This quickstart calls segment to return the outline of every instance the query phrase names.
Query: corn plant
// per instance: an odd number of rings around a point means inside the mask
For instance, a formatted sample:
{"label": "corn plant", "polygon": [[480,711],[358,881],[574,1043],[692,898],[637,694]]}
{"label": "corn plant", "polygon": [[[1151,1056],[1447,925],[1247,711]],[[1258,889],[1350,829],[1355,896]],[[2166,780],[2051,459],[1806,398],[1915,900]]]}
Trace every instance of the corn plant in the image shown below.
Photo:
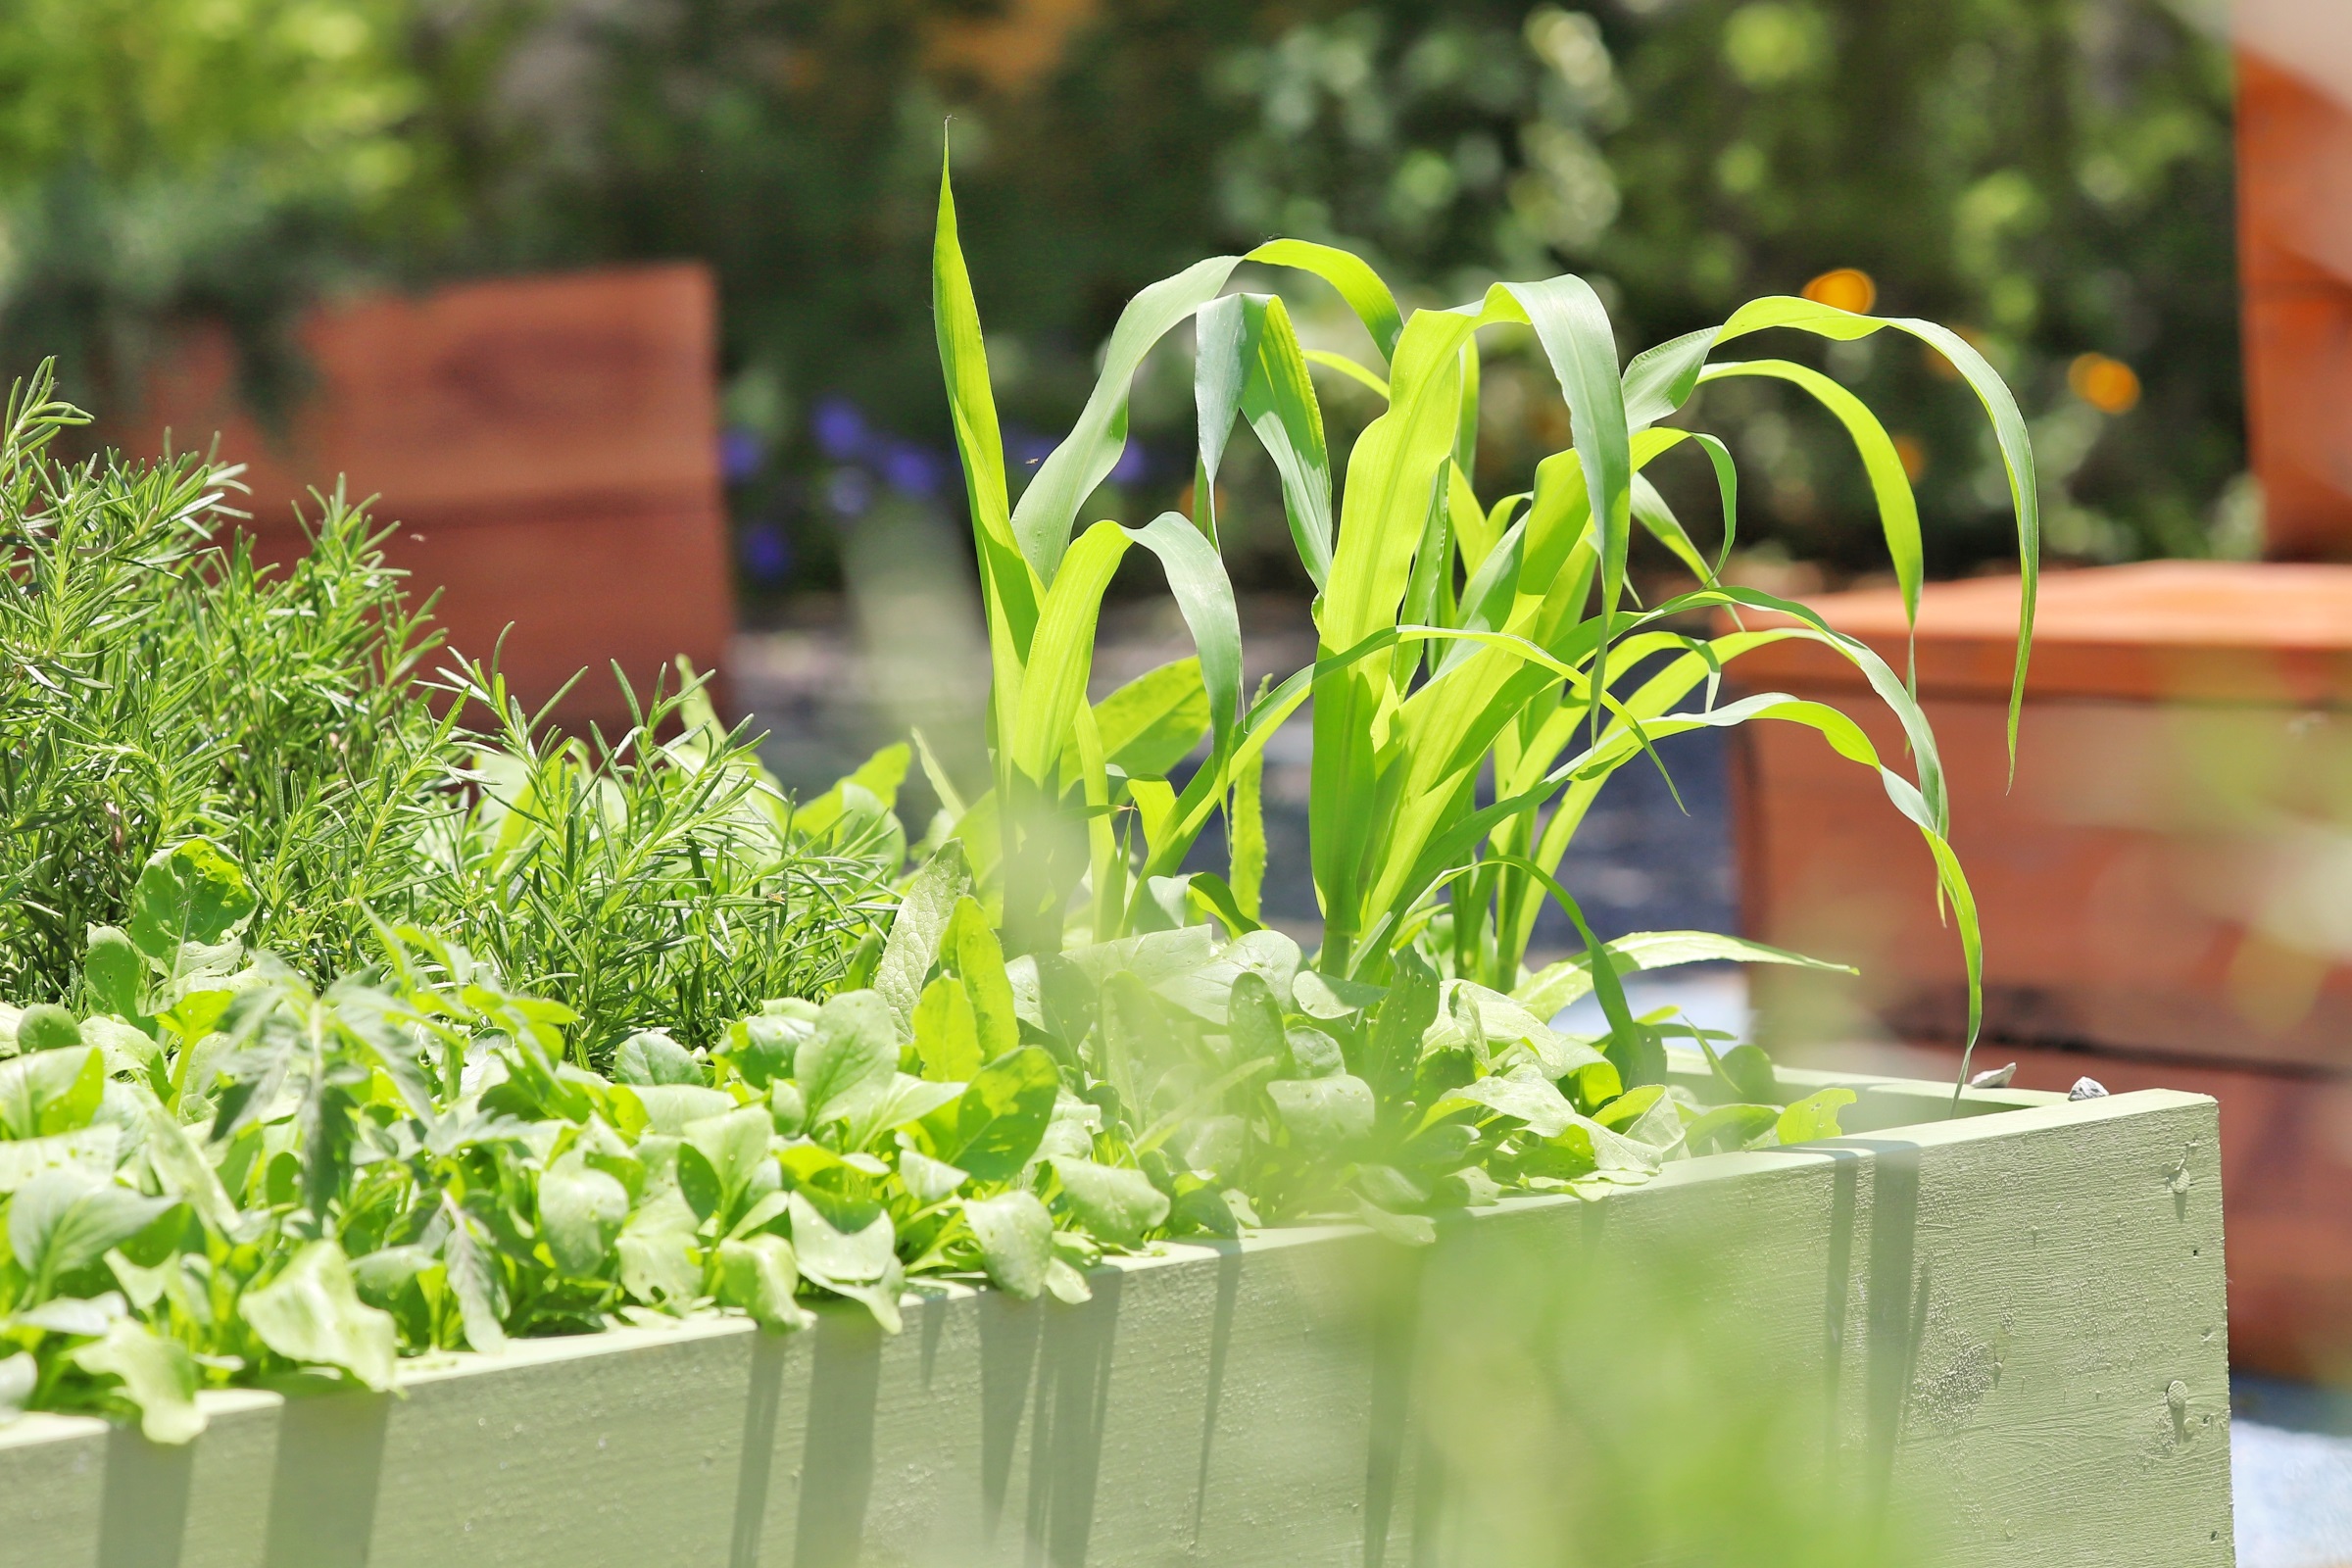
{"label": "corn plant", "polygon": [[[1275,728],[1312,700],[1311,860],[1324,924],[1317,972],[1355,983],[1385,983],[1409,952],[1494,992],[1547,996],[1562,978],[1525,975],[1526,944],[1544,899],[1560,903],[1586,939],[1590,973],[1621,1040],[1636,1028],[1558,868],[1576,827],[1619,767],[1652,764],[1654,741],[1688,730],[1768,720],[1813,728],[1843,758],[1872,769],[1926,842],[1968,969],[1973,1043],[1981,963],[1977,912],[1949,840],[1948,804],[1935,738],[1903,675],[1801,605],[1722,582],[1643,471],[1679,447],[1705,457],[1720,490],[1728,551],[1737,509],[1736,467],[1722,441],[1666,421],[1711,380],[1776,378],[1808,393],[1843,425],[1866,468],[1905,606],[1915,615],[1923,571],[1917,508],[1890,437],[1865,405],[1831,378],[1787,359],[1717,360],[1727,344],[1774,327],[1845,342],[1889,329],[1915,336],[1948,359],[1987,410],[2015,505],[2024,591],[2009,724],[2012,753],[2031,633],[2039,544],[2033,459],[2015,401],[1984,358],[1952,331],[1926,321],[1861,316],[1799,298],[1768,297],[1622,364],[1606,309],[1582,277],[1501,284],[1458,309],[1404,311],[1370,267],[1346,251],[1288,239],[1202,262],[1139,293],[1118,319],[1079,422],[1011,503],[976,308],[944,173],[933,270],[938,337],[971,514],[992,651],[992,797],[973,804],[959,832],[995,878],[1009,950],[1047,954],[1060,947],[1073,895],[1084,886],[1083,926],[1102,941],[1208,908],[1238,937],[1258,923],[1245,859],[1263,851],[1250,818],[1254,770]],[[1246,705],[1237,617],[1217,550],[1214,481],[1237,417],[1247,423],[1279,472],[1288,529],[1315,587],[1316,662]],[[1197,334],[1198,472],[1194,516],[1165,513],[1139,529],[1100,520],[1071,537],[1085,503],[1125,446],[1128,386],[1147,352],[1186,322]],[[1486,501],[1473,488],[1481,333],[1532,330],[1572,417],[1572,446],[1542,461],[1529,493]],[[1099,601],[1119,559],[1139,543],[1159,557],[1199,651],[1090,707],[1087,692]],[[1850,660],[1900,724],[1915,777],[1900,771],[1843,712],[1782,693],[1716,701],[1723,667],[1756,647],[1795,637]],[[1280,296],[1225,292],[1244,261],[1298,270],[1335,288],[1364,326],[1381,364],[1303,350]],[[1311,377],[1317,368],[1369,385],[1386,403],[1336,472]],[[1626,564],[1637,525],[1688,564],[1694,587],[1646,607],[1632,601]],[[1226,812],[1235,874],[1169,882],[1217,812]],[[1772,612],[1774,625],[1709,636],[1680,629],[1697,614]],[[1208,754],[1179,790],[1157,763],[1205,734]]]}

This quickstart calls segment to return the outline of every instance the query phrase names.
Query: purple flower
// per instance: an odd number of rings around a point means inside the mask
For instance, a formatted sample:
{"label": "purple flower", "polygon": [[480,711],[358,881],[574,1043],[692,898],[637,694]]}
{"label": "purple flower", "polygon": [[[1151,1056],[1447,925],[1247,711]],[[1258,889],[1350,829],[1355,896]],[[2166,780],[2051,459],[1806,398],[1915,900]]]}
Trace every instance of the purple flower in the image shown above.
{"label": "purple flower", "polygon": [[881,464],[883,477],[892,487],[911,497],[929,499],[937,493],[942,477],[940,462],[933,454],[915,445],[900,442],[891,442]]}
{"label": "purple flower", "polygon": [[772,520],[762,519],[746,524],[738,539],[739,557],[747,573],[758,583],[774,583],[780,581],[789,573],[794,562],[794,554],[789,537],[781,526]]}
{"label": "purple flower", "polygon": [[872,445],[872,435],[860,412],[845,398],[829,397],[819,402],[812,415],[811,429],[819,449],[825,457],[836,462],[848,462],[864,456]]}
{"label": "purple flower", "polygon": [[741,484],[753,477],[761,466],[766,446],[758,433],[744,428],[731,428],[723,431],[719,439],[719,462],[724,481],[730,484]]}

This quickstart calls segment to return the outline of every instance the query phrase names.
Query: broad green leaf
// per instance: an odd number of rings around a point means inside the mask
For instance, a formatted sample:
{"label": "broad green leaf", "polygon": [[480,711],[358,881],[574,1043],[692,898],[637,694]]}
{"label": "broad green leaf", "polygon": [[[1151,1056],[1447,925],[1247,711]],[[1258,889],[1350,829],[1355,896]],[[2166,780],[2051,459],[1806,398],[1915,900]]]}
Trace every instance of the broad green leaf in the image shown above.
{"label": "broad green leaf", "polygon": [[846,1233],[837,1229],[805,1195],[795,1191],[789,1198],[794,1250],[802,1276],[822,1288],[863,1303],[886,1332],[897,1333],[902,1326],[898,1298],[904,1289],[904,1275],[894,1250],[895,1233],[888,1213],[879,1213],[861,1229]]}
{"label": "broad green leaf", "polygon": [[1397,956],[1395,981],[1375,1008],[1367,1035],[1365,1056],[1361,1073],[1378,1094],[1398,1095],[1410,1083],[1423,1036],[1438,1015],[1440,992],[1439,976],[1417,953],[1408,949]]}
{"label": "broad green leaf", "polygon": [[1346,1073],[1346,1062],[1343,1049],[1338,1041],[1322,1030],[1306,1025],[1292,1025],[1283,1033],[1282,1044],[1290,1076],[1306,1079],[1333,1078]]}
{"label": "broad green leaf", "polygon": [[119,1127],[102,1123],[69,1133],[29,1139],[0,1141],[0,1195],[14,1193],[47,1170],[75,1169],[98,1178],[110,1178],[116,1167],[122,1135]]}
{"label": "broad green leaf", "polygon": [[735,1100],[723,1091],[694,1085],[668,1084],[661,1085],[615,1085],[613,1099],[616,1105],[634,1105],[642,1113],[645,1128],[661,1135],[679,1136],[690,1123],[734,1109]]}
{"label": "broad green leaf", "polygon": [[682,1308],[701,1293],[702,1270],[695,1256],[697,1217],[674,1187],[649,1200],[629,1215],[616,1242],[622,1285],[631,1297],[647,1304]]}
{"label": "broad green leaf", "polygon": [[[690,1124],[683,1132],[684,1147],[680,1152],[680,1183],[690,1201],[706,1219],[712,1213],[735,1214],[739,1201],[768,1159],[774,1133],[770,1112],[762,1105],[750,1105]],[[696,1182],[688,1180],[690,1170],[715,1184],[715,1193],[699,1193]]]}
{"label": "broad green leaf", "polygon": [[[1693,962],[1724,960],[1776,963],[1851,974],[1852,968],[1728,935],[1695,931],[1638,932],[1606,944],[1618,974]],[[1513,999],[1539,1017],[1548,1019],[1591,992],[1592,982],[1589,956],[1581,954],[1551,964],[1513,991]]]}
{"label": "broad green leaf", "polygon": [[233,1234],[238,1230],[238,1213],[216,1170],[194,1134],[152,1093],[143,1093],[141,1102],[145,1114],[144,1157],[165,1191],[187,1201],[202,1221],[222,1235]]}
{"label": "broad green leaf", "polygon": [[1055,1157],[1051,1163],[1063,1188],[1063,1197],[1073,1213],[1100,1240],[1126,1248],[1140,1247],[1147,1232],[1166,1220],[1170,1201],[1141,1170],[1103,1165],[1084,1158]]}
{"label": "broad green leaf", "polygon": [[1834,1087],[1818,1091],[1791,1103],[1783,1110],[1776,1125],[1779,1141],[1785,1146],[1842,1136],[1838,1115],[1839,1107],[1856,1102],[1857,1095],[1850,1089]]}
{"label": "broad green leaf", "polygon": [[119,1379],[121,1396],[139,1412],[141,1432],[150,1442],[170,1445],[188,1444],[205,1429],[206,1421],[195,1401],[199,1368],[187,1348],[176,1341],[161,1338],[141,1324],[126,1320],[116,1323],[102,1339],[68,1351],[68,1359],[87,1373]]}
{"label": "broad green leaf", "polygon": [[[1223,1175],[1236,1171],[1246,1152],[1248,1132],[1244,1118],[1234,1115],[1204,1116],[1182,1129],[1179,1146],[1186,1163],[1194,1170]],[[1186,1206],[1179,1199],[1179,1212]]]}
{"label": "broad green leaf", "polygon": [[1687,1144],[1693,1154],[1743,1148],[1775,1127],[1781,1113],[1779,1106],[1740,1102],[1712,1107],[1690,1123],[1686,1129]]}
{"label": "broad green leaf", "polygon": [[410,1245],[381,1249],[352,1260],[351,1268],[355,1289],[364,1302],[394,1313],[397,1321],[408,1320],[413,1337],[420,1341],[430,1337],[431,1329],[417,1318],[428,1318],[434,1306],[430,1298],[446,1296],[446,1269],[432,1250],[422,1246]]}
{"label": "broad green leaf", "polygon": [[1711,1060],[1722,1081],[1741,1100],[1762,1102],[1780,1101],[1775,1072],[1769,1054],[1752,1043],[1735,1046],[1717,1055],[1710,1052]]}
{"label": "broad green leaf", "polygon": [[1650,1084],[1637,1087],[1622,1094],[1593,1113],[1592,1120],[1612,1130],[1622,1131],[1667,1098],[1665,1085]]}
{"label": "broad green leaf", "polygon": [[1294,990],[1299,1011],[1327,1020],[1343,1019],[1364,1008],[1376,1005],[1386,994],[1386,988],[1364,982],[1303,969],[1295,977]]}
{"label": "broad green leaf", "polygon": [[1054,1107],[1032,1160],[1039,1161],[1057,1155],[1072,1157],[1091,1157],[1095,1150],[1095,1139],[1104,1126],[1104,1112],[1102,1107],[1072,1093],[1065,1087],[1057,1092]]}
{"label": "broad green leaf", "polygon": [[940,1082],[900,1073],[895,1074],[889,1086],[852,1119],[844,1138],[845,1148],[863,1149],[873,1147],[884,1133],[914,1123],[958,1099],[964,1087],[963,1083]]}
{"label": "broad green leaf", "polygon": [[81,1032],[84,1040],[100,1049],[109,1075],[133,1075],[144,1079],[162,1057],[162,1048],[157,1040],[121,1018],[105,1015],[95,1015],[81,1021]]}
{"label": "broad green leaf", "polygon": [[23,1416],[38,1383],[38,1370],[33,1355],[21,1351],[0,1358],[0,1428]]}
{"label": "broad green leaf", "polygon": [[1610,1124],[1634,1143],[1663,1152],[1675,1149],[1685,1138],[1685,1128],[1677,1103],[1669,1098],[1660,1097],[1622,1122]]}
{"label": "broad green leaf", "polygon": [[1370,1134],[1377,1113],[1373,1090],[1359,1077],[1345,1074],[1308,1080],[1273,1080],[1265,1088],[1296,1142],[1308,1152],[1325,1152]]}
{"label": "broad green leaf", "polygon": [[1555,1138],[1576,1120],[1573,1107],[1553,1084],[1537,1077],[1489,1076],[1452,1090],[1432,1110],[1438,1113],[1454,1104],[1477,1104],[1524,1122],[1532,1136],[1543,1141]]}
{"label": "broad green leaf", "polygon": [[613,1081],[635,1085],[706,1085],[705,1070],[690,1052],[661,1029],[633,1033],[615,1052],[611,1075]]}
{"label": "broad green leaf", "polygon": [[790,1190],[806,1185],[833,1180],[847,1167],[844,1157],[832,1150],[808,1140],[797,1140],[786,1143],[776,1152],[785,1185]]}
{"label": "broad green leaf", "polygon": [[292,1362],[339,1367],[369,1389],[381,1391],[392,1385],[397,1350],[395,1322],[390,1314],[363,1302],[356,1292],[348,1260],[334,1240],[306,1243],[269,1284],[246,1292],[239,1299],[239,1312],[267,1347]]}
{"label": "broad green leaf", "polygon": [[186,1042],[198,1042],[220,1021],[238,995],[231,990],[208,986],[200,986],[180,992],[159,1017],[159,1021]]}
{"label": "broad green leaf", "polygon": [[[102,1335],[114,1323],[128,1315],[124,1296],[115,1292],[106,1292],[94,1298],[55,1298],[11,1315],[11,1327],[38,1329],[67,1336],[96,1338]],[[122,1255],[118,1251],[109,1260],[110,1270]]]}
{"label": "broad green leaf", "polygon": [[442,1253],[449,1287],[459,1305],[464,1332],[469,1347],[483,1354],[498,1354],[507,1345],[506,1317],[511,1303],[493,1242],[482,1233],[477,1222],[445,1196],[442,1209],[451,1226],[444,1240]]}
{"label": "broad green leaf", "polygon": [[1282,1009],[1266,977],[1255,970],[1245,970],[1234,979],[1227,1011],[1227,1028],[1237,1061],[1281,1057],[1285,1048],[1285,1028]]}
{"label": "broad green leaf", "polygon": [[1662,1162],[1659,1150],[1619,1134],[1591,1119],[1578,1115],[1565,1130],[1542,1147],[1566,1156],[1569,1163],[1583,1171],[1636,1180],[1655,1172]]}
{"label": "broad green leaf", "polygon": [[24,1009],[17,1020],[16,1037],[18,1049],[25,1054],[71,1050],[84,1044],[81,1026],[72,1013],[54,1004],[41,1004]]}
{"label": "broad green leaf", "polygon": [[1226,946],[1221,958],[1265,980],[1278,1006],[1290,1006],[1304,958],[1297,941],[1279,930],[1265,929],[1244,935]]}
{"label": "broad green leaf", "polygon": [[733,1021],[719,1050],[745,1081],[756,1089],[765,1089],[792,1074],[798,1047],[812,1034],[817,1010],[816,1004],[795,1000],[780,1004],[780,1010],[766,1010]]}
{"label": "broad green leaf", "polygon": [[[979,904],[967,896],[958,900],[942,942],[943,952],[956,970],[972,1007],[977,1040],[983,1060],[992,1060],[1019,1045],[1018,1020],[1002,946]],[[969,1078],[969,1072],[952,1075],[957,1078]]]}
{"label": "broad green leaf", "polygon": [[1057,1299],[1069,1305],[1082,1304],[1092,1299],[1093,1293],[1084,1271],[1064,1256],[1056,1255],[1048,1266],[1045,1282],[1046,1290]]}
{"label": "broad green leaf", "polygon": [[745,1312],[766,1329],[794,1332],[813,1325],[813,1317],[795,1300],[800,1277],[793,1246],[780,1236],[762,1232],[741,1240],[724,1240],[717,1250],[718,1300]]}
{"label": "broad green leaf", "polygon": [[977,1180],[994,1184],[1017,1176],[1034,1154],[1054,1112],[1061,1078],[1052,1056],[1038,1047],[1023,1047],[990,1063],[976,1075],[956,1101],[932,1112],[922,1123],[937,1157],[969,1172]]}
{"label": "broad green leaf", "polygon": [[797,1048],[794,1076],[806,1100],[810,1126],[854,1115],[887,1087],[898,1064],[897,1031],[889,1007],[877,991],[837,994],[824,1003],[811,1035]]}
{"label": "broad green leaf", "polygon": [[98,1262],[107,1251],[130,1239],[176,1205],[177,1199],[148,1197],[84,1169],[64,1166],[36,1175],[14,1194],[8,1217],[8,1238],[16,1261],[32,1277],[35,1296],[45,1293],[60,1277]]}
{"label": "broad green leaf", "polygon": [[146,863],[132,892],[127,936],[141,954],[168,968],[178,958],[181,943],[217,944],[249,919],[258,904],[241,868],[210,841],[196,837],[157,853]]}
{"label": "broad green leaf", "polygon": [[926,1078],[936,1081],[968,1082],[984,1063],[973,1008],[964,987],[954,975],[940,975],[926,987],[913,1016],[914,1045]]}
{"label": "broad green leaf", "polygon": [[619,1180],[606,1171],[589,1165],[578,1151],[564,1154],[541,1175],[537,1187],[541,1236],[561,1273],[577,1279],[602,1276],[629,1212],[629,1192]]}
{"label": "broad green leaf", "polygon": [[1188,903],[1221,923],[1230,935],[1240,937],[1261,928],[1255,919],[1244,912],[1235,890],[1224,878],[1212,872],[1194,873],[1188,883]]}
{"label": "broad green leaf", "polygon": [[116,927],[92,925],[88,930],[83,966],[83,984],[97,1010],[132,1019],[141,1015],[147,965],[125,932]]}
{"label": "broad green leaf", "polygon": [[823,793],[793,811],[791,820],[795,829],[810,834],[824,833],[843,819],[853,799],[862,799],[886,811],[893,808],[911,761],[911,750],[905,742],[886,746]]}
{"label": "broad green leaf", "polygon": [[925,1205],[941,1201],[956,1193],[968,1178],[968,1173],[959,1168],[933,1158],[914,1149],[903,1147],[898,1155],[899,1175],[917,1203]]}
{"label": "broad green leaf", "polygon": [[956,905],[971,884],[961,842],[951,839],[908,884],[898,907],[872,985],[907,1029],[911,1030],[913,1013]]}
{"label": "broad green leaf", "polygon": [[989,1199],[965,1200],[963,1214],[980,1247],[983,1266],[994,1284],[1020,1299],[1034,1299],[1043,1292],[1054,1257],[1054,1227],[1050,1213],[1033,1193],[1015,1190]]}

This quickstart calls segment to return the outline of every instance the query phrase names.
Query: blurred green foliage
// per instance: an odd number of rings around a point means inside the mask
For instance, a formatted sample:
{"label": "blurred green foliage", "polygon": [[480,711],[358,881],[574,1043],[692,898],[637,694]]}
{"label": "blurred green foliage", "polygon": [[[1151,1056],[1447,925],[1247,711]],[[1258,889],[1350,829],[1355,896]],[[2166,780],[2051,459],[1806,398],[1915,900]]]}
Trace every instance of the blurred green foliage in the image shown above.
{"label": "blurred green foliage", "polygon": [[[1264,46],[1227,53],[1217,79],[1258,122],[1227,144],[1219,194],[1228,228],[1365,236],[1460,298],[1488,268],[1512,276],[1567,266],[1610,280],[1630,335],[1644,343],[1713,322],[1751,292],[1795,290],[1830,269],[1857,268],[1878,281],[1877,311],[1961,322],[2019,390],[2034,420],[2053,551],[2090,559],[2247,550],[2231,217],[2230,82],[2227,52],[2156,0],[1642,0],[1587,14],[1510,5],[1392,3],[1294,27]],[[1966,395],[1915,352],[1855,346],[1823,357],[1828,368],[1892,412],[1917,466],[1933,566],[1951,572],[2003,553],[2006,495]],[[1799,423],[1783,389],[1747,384],[1711,391],[1695,412],[1767,474],[1744,524],[1791,553],[1856,566],[1873,548],[1859,467],[1819,417]],[[2068,367],[2085,352],[2114,357],[2134,369],[2145,400],[2119,416],[2103,413],[2069,388]]]}
{"label": "blurred green foliage", "polygon": [[[1015,433],[1065,427],[1119,301],[1199,255],[1280,232],[1348,241],[1433,299],[1464,300],[1494,276],[1592,275],[1631,339],[1646,343],[1717,319],[1732,301],[1851,267],[1876,279],[1879,311],[1962,322],[2018,388],[2036,430],[2053,553],[2088,559],[2249,551],[2258,535],[2243,460],[2231,233],[2228,53],[2161,0],[1608,0],[1589,13],[1506,0],[1098,1],[1065,34],[1029,0],[25,0],[0,22],[0,353],[66,355],[68,388],[104,402],[163,320],[207,312],[237,325],[256,393],[283,392],[288,306],[337,283],[698,255],[720,276],[738,516],[771,540],[769,574],[821,582],[878,483],[923,493],[947,471],[923,268],[939,138],[948,122],[1001,400]],[[1874,547],[1861,474],[1838,433],[1764,384],[1712,388],[1693,411],[1764,477],[1742,494],[1742,535],[1772,553],[1860,569]],[[1907,351],[1855,344],[1818,358],[1890,416],[1917,466],[1932,567],[1949,573],[2000,556],[2005,495],[1967,393]],[[1187,376],[1146,374],[1133,410],[1142,462],[1107,508],[1155,511],[1189,481]],[[1503,466],[1557,446],[1565,416],[1537,374],[1500,366],[1485,400],[1491,446]],[[1265,475],[1233,474],[1266,546],[1236,568],[1274,581],[1289,569]],[[2069,387],[2069,366],[2095,352],[2137,373],[2105,412]],[[851,452],[810,435],[828,404],[887,435]],[[1345,330],[1303,298],[1305,330]]]}
{"label": "blurred green foliage", "polygon": [[112,405],[126,390],[114,384],[145,359],[154,328],[176,315],[203,313],[237,326],[250,384],[267,406],[281,400],[296,367],[284,343],[287,308],[362,259],[387,207],[415,174],[416,150],[404,133],[416,94],[402,53],[408,8],[401,0],[15,0],[0,23],[0,345],[16,373],[55,354],[70,386]]}

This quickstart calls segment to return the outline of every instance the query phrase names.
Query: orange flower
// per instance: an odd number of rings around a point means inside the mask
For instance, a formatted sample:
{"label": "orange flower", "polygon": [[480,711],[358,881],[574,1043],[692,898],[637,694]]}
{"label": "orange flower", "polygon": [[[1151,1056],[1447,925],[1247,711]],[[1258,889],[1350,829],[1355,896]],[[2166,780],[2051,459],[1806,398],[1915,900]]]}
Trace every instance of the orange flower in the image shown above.
{"label": "orange flower", "polygon": [[1866,272],[1854,268],[1840,268],[1819,274],[1804,285],[1801,295],[1809,300],[1857,314],[1869,313],[1876,299],[1876,281]]}
{"label": "orange flower", "polygon": [[2068,375],[2069,385],[2076,395],[2101,412],[2113,416],[2129,412],[2141,398],[2141,382],[2129,365],[2094,351],[2080,355],[2070,365]]}

